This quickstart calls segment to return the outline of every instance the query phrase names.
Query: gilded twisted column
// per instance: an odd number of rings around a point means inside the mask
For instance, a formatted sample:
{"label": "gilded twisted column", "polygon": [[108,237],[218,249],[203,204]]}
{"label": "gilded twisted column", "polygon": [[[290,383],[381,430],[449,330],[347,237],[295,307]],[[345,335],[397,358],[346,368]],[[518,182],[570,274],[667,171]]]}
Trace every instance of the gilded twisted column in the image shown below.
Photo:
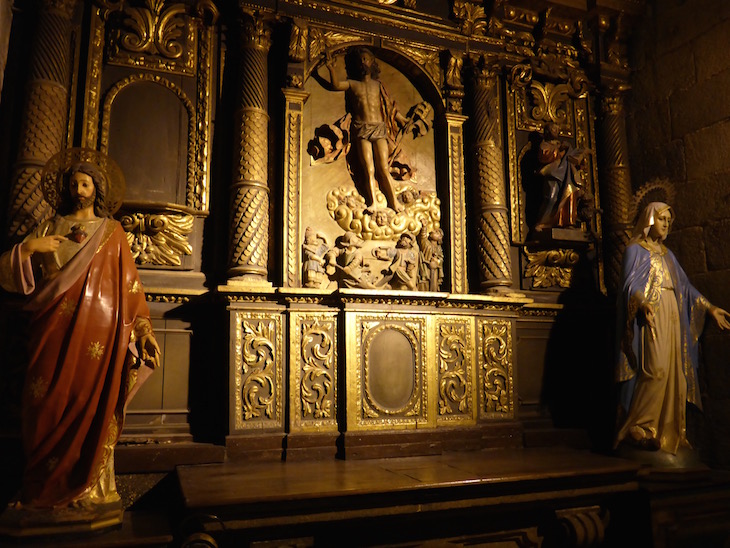
{"label": "gilded twisted column", "polygon": [[234,120],[233,178],[230,190],[230,219],[229,262],[228,275],[231,280],[255,283],[266,283],[267,273],[269,234],[268,140],[268,83],[267,56],[271,44],[270,29],[260,17],[244,12],[239,20],[237,108],[233,115]]}
{"label": "gilded twisted column", "polygon": [[480,291],[485,292],[498,292],[512,285],[508,207],[504,172],[505,168],[502,144],[502,118],[500,108],[499,74],[497,67],[478,67],[474,76],[472,127],[473,136],[473,158],[475,176],[477,222],[477,237],[480,283]]}
{"label": "gilded twisted column", "polygon": [[11,192],[9,200],[8,231],[10,238],[22,237],[52,213],[44,198],[40,186],[41,170],[48,159],[63,148],[67,125],[69,64],[71,56],[71,17],[77,0],[44,0],[38,9],[37,28],[29,63],[29,80],[27,84],[22,126],[18,138],[19,144],[18,153],[11,177]]}
{"label": "gilded twisted column", "polygon": [[606,284],[609,291],[615,291],[620,278],[622,255],[630,237],[631,225],[632,197],[624,103],[624,89],[606,89],[601,99],[602,119],[600,129],[601,150],[600,173],[601,191],[604,213],[603,212],[604,256],[606,268]]}

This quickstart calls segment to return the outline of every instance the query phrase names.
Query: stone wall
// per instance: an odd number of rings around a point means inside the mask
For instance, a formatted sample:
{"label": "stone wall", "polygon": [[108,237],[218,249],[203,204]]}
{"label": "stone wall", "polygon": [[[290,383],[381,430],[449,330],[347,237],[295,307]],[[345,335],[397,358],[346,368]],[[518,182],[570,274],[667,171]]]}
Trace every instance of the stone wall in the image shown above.
{"label": "stone wall", "polygon": [[[636,28],[633,46],[633,88],[628,125],[633,185],[635,189],[653,178],[667,178],[676,186],[676,198],[673,204],[676,214],[676,222],[667,244],[674,250],[694,285],[716,305],[730,310],[730,94],[730,3],[725,0],[648,0],[646,15]],[[690,423],[691,435],[702,449],[703,457],[712,466],[730,468],[730,334],[721,333],[710,319],[703,340],[704,357],[701,376],[705,407],[703,416]]]}

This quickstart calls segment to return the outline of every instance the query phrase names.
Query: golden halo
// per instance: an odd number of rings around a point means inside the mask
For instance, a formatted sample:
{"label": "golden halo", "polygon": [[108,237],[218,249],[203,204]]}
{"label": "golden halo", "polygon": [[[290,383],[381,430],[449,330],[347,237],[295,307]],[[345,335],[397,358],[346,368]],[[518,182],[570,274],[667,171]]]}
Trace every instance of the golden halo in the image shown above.
{"label": "golden halo", "polygon": [[124,176],[118,164],[113,160],[101,152],[94,149],[75,147],[63,150],[52,157],[45,165],[41,173],[42,177],[41,185],[45,200],[56,212],[62,201],[62,195],[63,175],[70,167],[79,162],[84,162],[92,164],[98,167],[104,178],[103,183],[104,203],[111,216],[121,207],[126,187]]}

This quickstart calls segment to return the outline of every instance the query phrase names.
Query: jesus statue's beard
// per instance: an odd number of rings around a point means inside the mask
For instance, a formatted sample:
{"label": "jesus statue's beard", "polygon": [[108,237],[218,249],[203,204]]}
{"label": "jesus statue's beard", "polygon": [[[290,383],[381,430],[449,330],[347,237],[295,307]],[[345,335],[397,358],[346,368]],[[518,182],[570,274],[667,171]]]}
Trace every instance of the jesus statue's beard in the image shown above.
{"label": "jesus statue's beard", "polygon": [[95,200],[94,196],[86,197],[79,196],[75,198],[73,206],[74,210],[77,211],[82,210],[94,205]]}

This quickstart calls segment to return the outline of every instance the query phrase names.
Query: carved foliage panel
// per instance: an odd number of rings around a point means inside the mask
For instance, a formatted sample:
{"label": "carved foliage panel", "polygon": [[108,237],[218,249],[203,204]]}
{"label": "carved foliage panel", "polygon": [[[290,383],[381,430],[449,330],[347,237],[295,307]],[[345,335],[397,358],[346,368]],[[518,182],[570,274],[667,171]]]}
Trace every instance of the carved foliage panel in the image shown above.
{"label": "carved foliage panel", "polygon": [[493,320],[481,319],[477,321],[478,336],[477,365],[478,369],[479,401],[480,408],[479,417],[484,419],[493,418],[514,418],[515,413],[514,406],[513,350],[512,333],[512,323],[508,320]]}
{"label": "carved foliage panel", "polygon": [[289,388],[290,398],[290,428],[291,432],[304,431],[337,431],[337,364],[338,360],[337,343],[337,313],[309,313],[291,312],[290,317],[289,351],[290,361]]}
{"label": "carved foliage panel", "polygon": [[167,72],[176,72],[192,75],[195,68],[196,34],[192,19],[188,17],[185,3],[164,2],[166,0],[145,0],[137,5],[128,5],[119,15],[118,25],[111,29],[107,51],[108,63],[129,66],[139,66]]}
{"label": "carved foliage panel", "polygon": [[357,313],[350,316],[348,321],[347,345],[348,349],[347,364],[348,430],[377,429],[389,429],[401,427],[413,427],[427,421],[428,397],[428,382],[426,348],[426,318],[420,315],[375,313],[371,314]]}
{"label": "carved foliage panel", "polygon": [[437,364],[438,402],[437,423],[451,423],[465,421],[473,421],[476,415],[474,386],[473,319],[469,317],[449,316],[439,316],[435,323],[436,350],[435,357]]}
{"label": "carved foliage panel", "polygon": [[282,317],[277,313],[235,311],[233,315],[232,380],[233,430],[283,429],[283,374],[284,366]]}

